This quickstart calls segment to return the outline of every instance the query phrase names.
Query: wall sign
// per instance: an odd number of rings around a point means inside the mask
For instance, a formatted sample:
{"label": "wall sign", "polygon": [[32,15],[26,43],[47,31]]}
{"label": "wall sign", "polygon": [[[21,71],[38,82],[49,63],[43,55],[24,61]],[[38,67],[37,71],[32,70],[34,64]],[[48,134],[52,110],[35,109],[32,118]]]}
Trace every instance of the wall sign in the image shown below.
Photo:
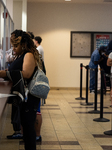
{"label": "wall sign", "polygon": [[90,58],[93,51],[97,48],[103,45],[103,46],[107,46],[110,40],[112,40],[112,32],[77,32],[71,31],[71,42],[70,57],[88,58]]}

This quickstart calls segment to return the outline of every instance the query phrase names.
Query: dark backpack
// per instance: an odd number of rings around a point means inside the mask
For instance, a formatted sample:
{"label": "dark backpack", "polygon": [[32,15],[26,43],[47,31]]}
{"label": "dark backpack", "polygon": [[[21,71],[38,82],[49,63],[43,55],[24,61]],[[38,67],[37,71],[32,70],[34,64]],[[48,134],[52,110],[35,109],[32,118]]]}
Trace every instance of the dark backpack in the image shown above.
{"label": "dark backpack", "polygon": [[42,64],[42,70],[45,74],[46,76],[46,70],[44,62],[42,58],[43,57],[40,57]]}

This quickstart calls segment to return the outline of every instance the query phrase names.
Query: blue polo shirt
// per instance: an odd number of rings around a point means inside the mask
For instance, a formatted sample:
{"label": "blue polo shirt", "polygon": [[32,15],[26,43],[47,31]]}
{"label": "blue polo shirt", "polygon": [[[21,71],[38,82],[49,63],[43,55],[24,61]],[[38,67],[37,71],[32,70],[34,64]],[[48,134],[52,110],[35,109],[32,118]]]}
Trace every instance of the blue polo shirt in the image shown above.
{"label": "blue polo shirt", "polygon": [[94,50],[91,56],[91,59],[89,64],[89,68],[93,68],[93,69],[97,68],[98,64],[96,65],[95,66],[94,61],[98,61],[100,59],[100,55],[98,50],[96,50],[98,49]]}

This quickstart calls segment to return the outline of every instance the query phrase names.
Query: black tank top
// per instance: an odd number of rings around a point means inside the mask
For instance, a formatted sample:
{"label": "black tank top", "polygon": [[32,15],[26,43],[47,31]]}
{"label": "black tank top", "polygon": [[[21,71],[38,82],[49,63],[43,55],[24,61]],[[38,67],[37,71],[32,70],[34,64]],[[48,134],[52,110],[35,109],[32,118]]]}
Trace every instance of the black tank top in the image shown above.
{"label": "black tank top", "polygon": [[23,61],[24,57],[26,53],[27,52],[23,53],[20,57],[17,57],[11,64],[8,69],[10,71],[17,70],[22,71]]}
{"label": "black tank top", "polygon": [[[17,70],[22,71],[23,62],[25,54],[29,52],[24,52],[21,56],[16,58],[11,64],[8,69],[8,71],[10,71]],[[34,74],[37,69],[37,68],[36,66],[34,72],[30,78],[26,80],[28,85],[29,81],[30,82]]]}

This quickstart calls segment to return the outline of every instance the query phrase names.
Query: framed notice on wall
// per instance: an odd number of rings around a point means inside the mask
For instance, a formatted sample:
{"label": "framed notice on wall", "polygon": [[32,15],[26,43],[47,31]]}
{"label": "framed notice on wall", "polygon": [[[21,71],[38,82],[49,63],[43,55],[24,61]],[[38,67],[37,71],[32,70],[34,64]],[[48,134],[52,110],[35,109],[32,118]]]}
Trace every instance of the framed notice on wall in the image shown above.
{"label": "framed notice on wall", "polygon": [[70,57],[86,58],[90,58],[93,51],[97,48],[103,45],[103,46],[107,46],[110,40],[112,40],[112,32],[77,32],[71,31],[71,44],[70,53]]}
{"label": "framed notice on wall", "polygon": [[107,46],[110,40],[112,40],[112,33],[94,33],[94,49],[95,49],[101,46],[101,45],[106,46]]}

